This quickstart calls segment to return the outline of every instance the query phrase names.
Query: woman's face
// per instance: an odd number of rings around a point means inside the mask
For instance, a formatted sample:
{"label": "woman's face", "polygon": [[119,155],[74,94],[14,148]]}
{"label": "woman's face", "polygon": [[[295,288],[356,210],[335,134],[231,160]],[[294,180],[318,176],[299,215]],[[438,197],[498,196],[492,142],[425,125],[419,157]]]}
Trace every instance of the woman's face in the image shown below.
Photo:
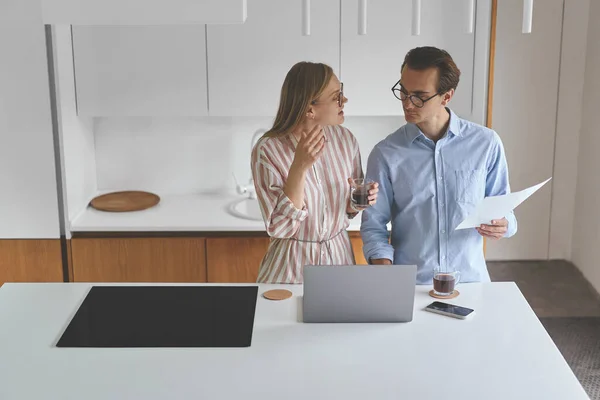
{"label": "woman's face", "polygon": [[318,99],[311,106],[309,113],[314,121],[322,125],[341,125],[344,121],[344,114],[343,109],[345,104],[348,100],[343,94],[343,86],[335,75],[334,75],[324,91]]}

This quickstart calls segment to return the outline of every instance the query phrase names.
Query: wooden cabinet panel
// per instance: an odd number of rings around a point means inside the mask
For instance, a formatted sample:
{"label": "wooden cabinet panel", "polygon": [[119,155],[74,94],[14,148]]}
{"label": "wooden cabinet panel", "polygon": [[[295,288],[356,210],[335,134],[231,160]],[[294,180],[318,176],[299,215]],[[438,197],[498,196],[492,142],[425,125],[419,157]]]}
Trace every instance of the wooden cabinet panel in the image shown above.
{"label": "wooden cabinet panel", "polygon": [[73,280],[77,282],[206,282],[205,238],[172,238],[78,238],[72,239]]}
{"label": "wooden cabinet panel", "polygon": [[63,282],[63,272],[60,239],[38,239],[16,240],[8,239],[6,240],[0,240],[0,284],[7,282]]}
{"label": "wooden cabinet panel", "polygon": [[354,253],[355,259],[357,265],[366,265],[368,264],[364,256],[362,246],[363,248],[363,244],[360,232],[349,232],[349,234]]}
{"label": "wooden cabinet panel", "polygon": [[207,238],[207,278],[208,282],[222,283],[252,283],[256,282],[260,263],[267,251],[270,239],[267,237],[232,237],[228,238]]}

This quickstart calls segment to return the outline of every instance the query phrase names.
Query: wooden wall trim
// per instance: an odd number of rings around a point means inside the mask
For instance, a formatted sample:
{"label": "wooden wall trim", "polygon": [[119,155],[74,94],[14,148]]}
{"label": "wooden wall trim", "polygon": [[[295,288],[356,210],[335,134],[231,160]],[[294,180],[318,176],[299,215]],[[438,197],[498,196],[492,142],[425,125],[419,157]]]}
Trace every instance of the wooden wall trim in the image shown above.
{"label": "wooden wall trim", "polygon": [[[492,129],[493,115],[493,104],[494,82],[496,37],[497,25],[497,14],[498,0],[492,0],[491,17],[490,46],[489,56],[488,75],[487,107],[486,108],[486,127]],[[487,248],[487,241],[484,237],[483,244],[483,252],[485,256]]]}

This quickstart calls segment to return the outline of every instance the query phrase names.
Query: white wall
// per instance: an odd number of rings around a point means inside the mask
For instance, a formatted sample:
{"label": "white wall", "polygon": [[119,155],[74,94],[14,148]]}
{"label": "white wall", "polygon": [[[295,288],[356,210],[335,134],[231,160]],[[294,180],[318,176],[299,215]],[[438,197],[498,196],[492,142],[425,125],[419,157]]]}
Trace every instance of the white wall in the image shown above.
{"label": "white wall", "polygon": [[67,25],[55,25],[53,29],[53,42],[54,46],[56,86],[58,100],[60,137],[62,143],[61,151],[64,199],[67,239],[70,235],[70,222],[81,212],[97,192],[95,151],[94,144],[93,119],[77,117],[77,101],[75,93],[75,88],[73,56],[71,41],[71,28]]}
{"label": "white wall", "polygon": [[[251,176],[250,167],[251,138],[257,130],[271,128],[273,118],[244,118],[211,117],[207,118],[97,118],[95,125],[96,154],[98,185],[99,191],[131,189],[148,190],[164,195],[219,192],[235,189],[234,173],[240,183],[247,183]],[[394,131],[406,121],[401,117],[348,117],[345,124],[355,135],[360,144],[365,168],[368,155],[376,143]]]}
{"label": "white wall", "polygon": [[[522,34],[523,0],[500,0],[498,5],[492,128],[497,131],[504,143],[510,172],[511,189],[516,192],[553,176],[554,147],[559,68],[563,0],[546,0],[534,3],[532,34]],[[516,236],[507,240],[489,241],[487,258],[491,260],[500,259],[544,259],[548,258],[551,199],[551,185],[547,184],[515,210],[518,221],[519,230]]]}
{"label": "white wall", "polygon": [[590,2],[583,104],[583,112],[579,150],[578,174],[573,232],[573,261],[599,292],[600,290],[600,210],[600,158],[598,154],[600,149],[600,137],[597,120],[598,114],[597,108],[600,103],[600,24],[596,23],[600,17],[600,1]]}
{"label": "white wall", "polygon": [[589,0],[565,0],[561,59],[558,107],[554,164],[554,172],[552,190],[552,203],[549,248],[549,259],[572,259],[572,228],[575,210],[575,195],[577,179],[577,171],[581,123],[584,80],[588,23]]}
{"label": "white wall", "polygon": [[3,0],[0,4],[0,238],[60,238],[60,231],[50,101],[44,27],[41,22],[40,2],[20,0]]}

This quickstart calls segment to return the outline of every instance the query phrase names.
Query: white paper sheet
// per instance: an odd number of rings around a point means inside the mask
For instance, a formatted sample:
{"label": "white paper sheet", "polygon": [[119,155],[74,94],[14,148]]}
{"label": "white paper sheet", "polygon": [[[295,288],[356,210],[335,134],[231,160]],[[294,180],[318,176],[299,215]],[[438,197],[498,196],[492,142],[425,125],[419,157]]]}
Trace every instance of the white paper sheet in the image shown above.
{"label": "white paper sheet", "polygon": [[534,186],[528,188],[521,191],[499,196],[486,197],[468,217],[457,226],[456,230],[479,227],[483,224],[490,224],[493,219],[502,219],[534,193],[553,178],[550,178],[545,181]]}

